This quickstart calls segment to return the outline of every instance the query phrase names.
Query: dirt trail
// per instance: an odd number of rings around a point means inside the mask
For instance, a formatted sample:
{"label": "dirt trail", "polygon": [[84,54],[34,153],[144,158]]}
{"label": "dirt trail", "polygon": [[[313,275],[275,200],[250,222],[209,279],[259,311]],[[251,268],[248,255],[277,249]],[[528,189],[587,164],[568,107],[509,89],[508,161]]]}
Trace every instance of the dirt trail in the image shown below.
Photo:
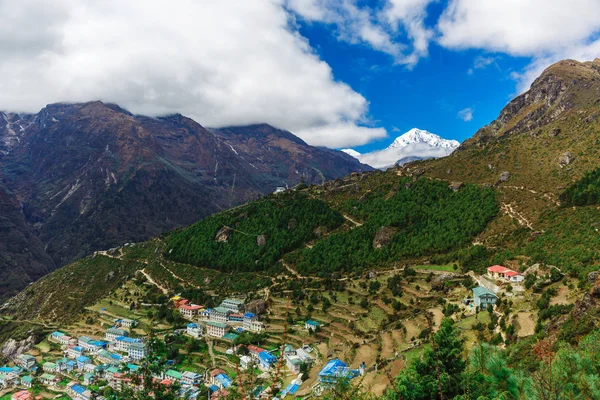
{"label": "dirt trail", "polygon": [[215,356],[213,350],[213,344],[212,340],[208,340],[206,341],[207,343],[208,351],[211,358],[212,366],[212,368],[215,368],[216,366]]}
{"label": "dirt trail", "polygon": [[361,223],[353,219],[349,216],[346,214],[342,214],[342,215],[345,219],[349,221],[355,225],[355,227],[358,227],[363,225],[363,223]]}
{"label": "dirt trail", "polygon": [[162,263],[160,263],[160,266],[164,268],[165,270],[171,274],[173,278],[182,282],[197,289],[201,289],[201,287],[193,284],[177,275],[171,270]]}
{"label": "dirt trail", "polygon": [[512,204],[506,203],[502,203],[501,206],[501,210],[509,216],[514,219],[519,223],[519,225],[525,226],[532,230],[535,230],[533,226],[530,221],[527,220],[524,215],[520,213],[513,208]]}
{"label": "dirt trail", "polygon": [[145,270],[146,269],[138,270],[138,272],[140,272],[145,276],[148,281],[149,282],[159,288],[163,293],[163,294],[168,295],[169,291],[164,287],[156,282]]}

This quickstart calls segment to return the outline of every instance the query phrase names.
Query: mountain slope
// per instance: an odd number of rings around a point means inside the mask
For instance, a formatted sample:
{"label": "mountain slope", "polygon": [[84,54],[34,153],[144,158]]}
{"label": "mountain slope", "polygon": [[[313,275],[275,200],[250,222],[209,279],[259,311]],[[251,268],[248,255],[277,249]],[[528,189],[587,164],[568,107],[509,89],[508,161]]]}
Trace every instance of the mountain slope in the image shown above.
{"label": "mountain slope", "polygon": [[[25,219],[55,264],[61,266],[94,251],[145,240],[177,227],[187,225],[213,213],[257,198],[273,191],[279,186],[294,186],[303,178],[309,185],[370,168],[342,153],[311,147],[290,133],[265,125],[209,130],[192,120],[180,115],[156,118],[133,115],[115,105],[93,102],[82,104],[52,104],[35,115],[2,114],[0,134],[0,166],[4,183],[13,194],[13,202],[21,204]],[[22,277],[13,282],[29,282],[28,278],[21,273]],[[13,284],[16,289],[23,284]]]}
{"label": "mountain slope", "polygon": [[[241,288],[240,273],[248,274],[243,282],[269,282],[270,271],[280,273],[285,265],[296,273],[319,274],[328,269],[337,274],[343,270],[358,273],[372,267],[390,268],[405,264],[440,263],[456,263],[465,269],[480,271],[490,263],[505,264],[517,269],[538,262],[560,266],[562,271],[585,280],[588,272],[600,267],[600,258],[596,250],[600,244],[600,237],[597,233],[600,210],[595,206],[564,208],[558,202],[558,194],[585,172],[594,169],[600,161],[600,154],[597,150],[600,127],[593,116],[600,115],[600,79],[595,78],[600,62],[582,64],[569,61],[552,66],[532,86],[531,91],[514,100],[501,113],[503,133],[512,126],[537,126],[533,131],[511,130],[509,134],[488,135],[488,126],[449,157],[419,162],[389,170],[355,174],[302,191],[302,195],[325,203],[332,211],[329,224],[322,220],[310,235],[308,226],[300,241],[289,245],[285,234],[309,214],[295,196],[274,196],[264,199],[292,212],[281,219],[274,218],[280,211],[266,211],[256,203],[221,214],[165,236],[156,243],[148,243],[145,255],[134,258],[151,260],[148,266],[157,279],[173,287],[181,284],[160,266],[167,262],[174,263],[169,269],[200,288],[216,277],[231,277],[230,287]],[[36,304],[41,296],[34,285],[22,294]],[[561,94],[544,97],[543,93],[554,93],[547,86],[548,82],[561,88]],[[573,151],[575,159],[567,163],[559,156],[566,151]],[[231,257],[226,266],[215,262],[222,257]],[[534,119],[529,113],[539,107],[548,113],[533,112]],[[355,255],[358,261],[347,260],[348,254]],[[347,221],[339,226],[339,213]],[[443,227],[433,230],[428,224]],[[254,206],[258,211],[247,213]],[[502,212],[496,213],[496,203]]]}
{"label": "mountain slope", "polygon": [[424,130],[414,128],[395,139],[393,143],[385,149],[368,153],[361,154],[352,149],[343,149],[342,151],[356,158],[362,162],[377,168],[387,168],[396,165],[402,165],[409,162],[432,158],[444,157],[452,153],[460,144],[458,141],[444,139],[439,136]]}

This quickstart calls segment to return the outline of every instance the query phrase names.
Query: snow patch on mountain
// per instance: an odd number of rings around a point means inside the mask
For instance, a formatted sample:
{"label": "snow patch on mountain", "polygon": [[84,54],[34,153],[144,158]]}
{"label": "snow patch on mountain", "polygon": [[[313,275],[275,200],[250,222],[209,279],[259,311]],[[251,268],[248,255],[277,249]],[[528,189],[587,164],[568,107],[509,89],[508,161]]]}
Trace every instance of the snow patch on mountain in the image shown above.
{"label": "snow patch on mountain", "polygon": [[363,154],[358,153],[352,149],[345,149],[341,150],[358,159],[362,162],[376,168],[385,169],[393,166],[397,164],[401,165],[408,162],[425,159],[442,157],[451,154],[460,144],[458,141],[445,139],[437,135],[421,129],[414,128],[395,139],[391,145],[384,149]]}
{"label": "snow patch on mountain", "polygon": [[341,151],[355,158],[360,159],[361,153],[358,152],[352,149],[342,149],[339,151]]}

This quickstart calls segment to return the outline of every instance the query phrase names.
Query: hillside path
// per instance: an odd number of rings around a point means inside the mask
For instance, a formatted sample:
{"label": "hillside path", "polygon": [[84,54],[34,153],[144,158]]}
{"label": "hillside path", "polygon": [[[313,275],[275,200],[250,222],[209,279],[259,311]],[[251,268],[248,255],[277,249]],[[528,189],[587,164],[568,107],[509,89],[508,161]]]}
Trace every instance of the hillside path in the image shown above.
{"label": "hillside path", "polygon": [[164,287],[156,282],[145,270],[146,269],[137,270],[140,272],[144,275],[149,282],[159,288],[163,293],[163,294],[168,295],[168,290]]}

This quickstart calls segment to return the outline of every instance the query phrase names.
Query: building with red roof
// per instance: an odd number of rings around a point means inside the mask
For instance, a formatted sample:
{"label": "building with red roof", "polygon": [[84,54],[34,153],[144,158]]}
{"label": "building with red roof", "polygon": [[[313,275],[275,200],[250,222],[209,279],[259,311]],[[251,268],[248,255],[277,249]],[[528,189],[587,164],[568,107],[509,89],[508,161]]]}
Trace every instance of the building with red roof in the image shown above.
{"label": "building with red roof", "polygon": [[500,265],[495,265],[487,268],[487,274],[489,278],[499,280],[503,280],[507,282],[516,283],[520,282],[524,280],[524,276],[520,273]]}

